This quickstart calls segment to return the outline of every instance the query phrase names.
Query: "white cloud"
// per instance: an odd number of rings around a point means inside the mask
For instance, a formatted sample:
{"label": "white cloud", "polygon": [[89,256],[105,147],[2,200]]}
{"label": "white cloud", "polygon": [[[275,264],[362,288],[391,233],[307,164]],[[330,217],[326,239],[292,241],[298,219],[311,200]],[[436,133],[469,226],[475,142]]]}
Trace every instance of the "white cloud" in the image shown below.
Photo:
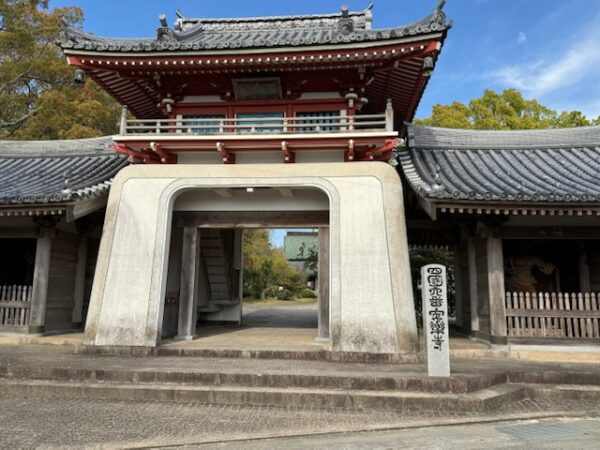
{"label": "white cloud", "polygon": [[517,40],[517,44],[520,45],[524,44],[527,40],[527,37],[524,32],[519,32],[518,35]]}
{"label": "white cloud", "polygon": [[517,65],[508,65],[491,72],[492,77],[498,84],[519,89],[531,95],[540,96],[561,90],[579,83],[583,80],[593,77],[600,78],[598,68],[600,64],[600,45],[598,45],[598,37],[600,33],[600,26],[596,24],[591,27],[578,39],[574,40],[572,44],[560,53],[553,54],[551,59],[540,58],[531,62]]}

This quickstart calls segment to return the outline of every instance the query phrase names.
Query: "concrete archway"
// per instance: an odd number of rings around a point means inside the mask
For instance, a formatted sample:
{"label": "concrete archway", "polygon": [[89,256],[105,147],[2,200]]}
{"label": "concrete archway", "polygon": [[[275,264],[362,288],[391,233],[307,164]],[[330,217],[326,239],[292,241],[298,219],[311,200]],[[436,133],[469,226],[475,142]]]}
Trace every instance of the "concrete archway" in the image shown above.
{"label": "concrete archway", "polygon": [[330,208],[330,292],[331,350],[388,353],[417,351],[417,337],[404,218],[401,182],[396,172],[389,165],[374,162],[353,164],[335,163],[322,164],[202,166],[192,165],[164,166],[132,166],[123,170],[114,181],[110,196],[84,339],[85,345],[108,346],[156,346],[159,341],[166,281],[166,272],[172,212],[175,199],[186,190],[202,188],[221,189],[248,187],[308,187],[321,190],[328,196]]}

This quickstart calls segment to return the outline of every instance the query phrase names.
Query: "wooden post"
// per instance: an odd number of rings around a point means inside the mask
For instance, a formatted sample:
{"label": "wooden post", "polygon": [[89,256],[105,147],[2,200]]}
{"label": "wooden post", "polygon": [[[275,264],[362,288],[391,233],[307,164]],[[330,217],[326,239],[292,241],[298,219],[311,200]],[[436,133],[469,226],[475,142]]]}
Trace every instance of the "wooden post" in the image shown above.
{"label": "wooden post", "polygon": [[53,229],[46,229],[42,228],[37,239],[36,252],[34,271],[33,286],[29,332],[34,334],[43,333],[44,329],[49,279],[49,274],[51,254],[52,240],[55,233]]}
{"label": "wooden post", "polygon": [[489,295],[490,317],[490,338],[492,344],[507,344],[507,332],[505,306],[504,285],[504,268],[502,239],[490,236],[487,239],[487,247],[488,289]]}
{"label": "wooden post", "polygon": [[330,254],[329,247],[329,237],[330,235],[328,227],[320,227],[318,234],[319,239],[318,270],[318,281],[319,285],[318,294],[319,299],[318,322],[318,339],[322,340],[326,340],[330,339],[330,310],[329,279],[330,268],[329,265]]}
{"label": "wooden post", "polygon": [[73,327],[77,329],[82,325],[83,319],[82,315],[85,285],[85,281],[87,260],[87,246],[88,242],[87,238],[83,237],[79,241],[78,257],[75,276],[74,299],[74,305],[72,315],[72,319]]}
{"label": "wooden post", "polygon": [[196,333],[197,311],[197,276],[200,252],[200,238],[198,228],[194,227],[185,227],[183,230],[183,241],[180,292],[178,328],[178,333],[175,339],[186,340],[190,340],[194,339]]}
{"label": "wooden post", "polygon": [[385,117],[386,127],[386,131],[394,131],[394,112],[393,108],[392,101],[391,99],[388,99],[386,105]]}
{"label": "wooden post", "polygon": [[589,266],[587,260],[587,254],[584,241],[579,241],[579,291],[584,293],[591,291],[590,274]]}
{"label": "wooden post", "polygon": [[122,109],[120,121],[119,134],[122,135],[126,135],[127,133],[127,127],[128,111],[128,107],[123,105]]}
{"label": "wooden post", "polygon": [[469,292],[470,302],[471,324],[471,332],[480,332],[479,307],[478,295],[477,274],[476,247],[474,238],[470,237],[467,240],[468,265],[469,275]]}
{"label": "wooden post", "polygon": [[461,261],[460,246],[456,245],[453,249],[454,274],[455,286],[455,324],[457,328],[463,328],[463,304],[465,292],[463,288],[463,279]]}

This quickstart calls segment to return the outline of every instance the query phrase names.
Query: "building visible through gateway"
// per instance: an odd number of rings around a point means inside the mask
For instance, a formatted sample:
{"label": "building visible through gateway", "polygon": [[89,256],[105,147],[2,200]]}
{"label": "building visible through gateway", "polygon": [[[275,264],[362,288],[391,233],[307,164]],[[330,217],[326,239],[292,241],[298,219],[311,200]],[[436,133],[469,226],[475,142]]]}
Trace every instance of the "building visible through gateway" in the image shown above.
{"label": "building visible through gateway", "polygon": [[83,330],[86,347],[158,347],[165,338],[204,339],[199,331],[212,322],[241,324],[243,273],[242,229],[255,228],[318,229],[318,324],[315,337],[329,351],[392,354],[418,352],[419,346],[408,247],[448,248],[453,257],[456,330],[498,346],[513,343],[597,343],[600,338],[600,253],[598,220],[600,196],[600,127],[527,131],[468,131],[416,126],[411,122],[451,27],[441,6],[416,23],[383,29],[372,28],[372,8],[319,15],[196,20],[179,14],[173,29],[162,16],[154,39],[112,39],[72,30],[58,43],[70,62],[123,105],[118,136],[70,141],[0,142],[0,247],[5,258],[0,275],[0,330],[35,334],[66,330]]}

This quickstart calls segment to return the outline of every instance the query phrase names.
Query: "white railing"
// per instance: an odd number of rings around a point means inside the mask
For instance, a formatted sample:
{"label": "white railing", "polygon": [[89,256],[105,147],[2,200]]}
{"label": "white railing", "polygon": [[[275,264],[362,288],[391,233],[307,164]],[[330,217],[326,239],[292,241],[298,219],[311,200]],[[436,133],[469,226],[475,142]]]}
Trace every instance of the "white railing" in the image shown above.
{"label": "white railing", "polygon": [[337,115],[333,116],[299,116],[252,118],[209,118],[195,117],[171,119],[128,119],[125,107],[124,110],[125,114],[121,121],[120,130],[120,135],[124,136],[173,134],[173,133],[202,136],[210,135],[265,134],[304,134],[327,133],[362,132],[382,132],[394,130],[393,111],[390,107],[385,113],[354,116]]}
{"label": "white railing", "polygon": [[14,285],[10,286],[0,286],[0,327],[23,327],[29,325],[32,294],[32,286],[23,286]]}
{"label": "white railing", "polygon": [[600,294],[592,293],[542,293],[506,292],[505,297],[507,327],[509,336],[525,336],[555,338],[600,339]]}

